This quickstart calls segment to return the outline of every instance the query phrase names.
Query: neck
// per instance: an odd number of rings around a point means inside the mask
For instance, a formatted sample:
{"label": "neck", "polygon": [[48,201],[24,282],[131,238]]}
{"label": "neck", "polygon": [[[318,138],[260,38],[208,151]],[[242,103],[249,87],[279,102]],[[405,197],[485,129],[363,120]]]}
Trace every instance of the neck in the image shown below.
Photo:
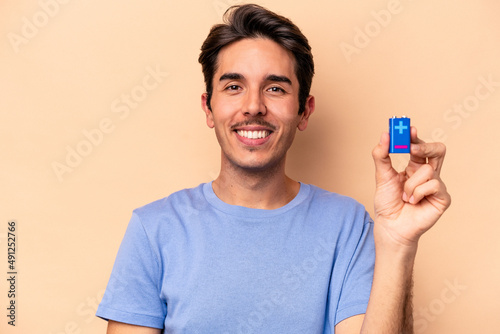
{"label": "neck", "polygon": [[300,184],[285,175],[285,160],[275,166],[264,171],[260,170],[248,170],[232,166],[230,163],[222,163],[220,175],[213,181],[212,186],[215,193],[221,200],[229,204],[261,209],[275,209],[284,206],[296,196],[300,188]]}

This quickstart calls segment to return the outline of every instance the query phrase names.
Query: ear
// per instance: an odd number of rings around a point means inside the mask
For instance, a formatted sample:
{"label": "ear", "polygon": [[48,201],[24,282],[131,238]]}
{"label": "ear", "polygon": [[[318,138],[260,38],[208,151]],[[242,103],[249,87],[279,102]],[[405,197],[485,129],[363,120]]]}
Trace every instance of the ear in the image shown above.
{"label": "ear", "polygon": [[208,96],[208,94],[207,93],[203,93],[201,97],[201,104],[202,108],[206,115],[206,120],[208,127],[213,128],[214,128],[214,123],[212,111],[210,109],[207,104]]}
{"label": "ear", "polygon": [[309,116],[314,112],[315,108],[315,101],[314,96],[310,95],[309,95],[306,101],[305,106],[304,112],[300,115],[302,117],[301,118],[297,127],[300,131],[304,131],[307,127]]}

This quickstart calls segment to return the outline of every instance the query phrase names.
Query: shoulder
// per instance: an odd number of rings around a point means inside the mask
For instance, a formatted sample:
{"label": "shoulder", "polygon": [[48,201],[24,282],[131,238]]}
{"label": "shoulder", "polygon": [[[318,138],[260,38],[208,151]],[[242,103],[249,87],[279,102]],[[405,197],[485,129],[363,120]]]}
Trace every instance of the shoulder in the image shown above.
{"label": "shoulder", "polygon": [[332,229],[335,233],[351,235],[361,235],[367,226],[374,223],[364,206],[356,200],[350,197],[326,190],[310,184],[310,190],[308,208],[308,213],[309,219],[315,221],[318,226],[323,226],[327,229]]}
{"label": "shoulder", "polygon": [[310,188],[310,199],[311,205],[328,208],[332,210],[337,210],[350,211],[352,210],[359,211],[357,210],[366,211],[364,206],[356,200],[350,197],[326,190],[321,188],[314,185],[308,185]]}
{"label": "shoulder", "polygon": [[164,220],[169,217],[181,216],[188,214],[197,207],[206,202],[203,192],[203,188],[207,183],[203,183],[195,187],[183,189],[175,192],[164,198],[157,200],[138,208],[133,211],[133,215],[140,219],[143,223],[152,221],[156,222]]}

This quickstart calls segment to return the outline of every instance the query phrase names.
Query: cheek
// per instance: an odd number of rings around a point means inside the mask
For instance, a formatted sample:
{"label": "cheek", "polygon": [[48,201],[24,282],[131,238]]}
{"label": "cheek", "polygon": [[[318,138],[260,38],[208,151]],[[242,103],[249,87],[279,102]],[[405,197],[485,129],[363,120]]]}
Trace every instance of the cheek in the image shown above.
{"label": "cheek", "polygon": [[226,122],[230,120],[237,112],[239,110],[237,101],[234,99],[217,99],[212,105],[212,110],[215,117],[215,122],[217,123]]}
{"label": "cheek", "polygon": [[283,113],[283,114],[279,116],[279,118],[283,124],[283,126],[287,128],[288,129],[297,129],[298,126],[301,118],[298,114],[298,110],[292,109],[287,112],[288,113]]}
{"label": "cheek", "polygon": [[295,101],[295,99],[292,95],[288,97],[283,99],[271,100],[266,101],[266,105],[271,109],[274,110],[274,114],[278,115],[284,121],[291,121],[298,116],[299,106],[298,101]]}

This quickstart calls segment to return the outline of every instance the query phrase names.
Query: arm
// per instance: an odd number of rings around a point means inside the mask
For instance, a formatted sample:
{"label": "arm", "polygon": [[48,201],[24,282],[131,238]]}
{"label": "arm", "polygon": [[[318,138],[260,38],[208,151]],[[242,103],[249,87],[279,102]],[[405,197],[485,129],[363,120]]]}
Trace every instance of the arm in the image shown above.
{"label": "arm", "polygon": [[445,153],[445,145],[438,143],[425,143],[417,137],[416,129],[412,127],[412,140],[410,161],[405,171],[399,173],[393,169],[389,155],[389,133],[383,133],[380,143],[372,150],[376,169],[376,181],[374,229],[376,256],[373,284],[366,315],[349,318],[338,324],[335,329],[337,334],[372,333],[413,334],[412,307],[412,275],[419,237],[434,225],[450,204],[451,200],[444,184],[439,177]]}
{"label": "arm", "polygon": [[[114,334],[127,333],[161,333],[156,328],[163,328],[167,309],[166,302],[160,298],[159,282],[162,272],[155,249],[154,239],[148,236],[148,230],[141,219],[139,211],[134,211],[131,218],[117,254],[105,293],[96,312],[97,317],[108,320],[108,333]],[[124,323],[136,324],[141,326],[128,325]]]}
{"label": "arm", "polygon": [[109,320],[107,330],[107,334],[161,334],[161,329],[132,325],[115,321]]}

